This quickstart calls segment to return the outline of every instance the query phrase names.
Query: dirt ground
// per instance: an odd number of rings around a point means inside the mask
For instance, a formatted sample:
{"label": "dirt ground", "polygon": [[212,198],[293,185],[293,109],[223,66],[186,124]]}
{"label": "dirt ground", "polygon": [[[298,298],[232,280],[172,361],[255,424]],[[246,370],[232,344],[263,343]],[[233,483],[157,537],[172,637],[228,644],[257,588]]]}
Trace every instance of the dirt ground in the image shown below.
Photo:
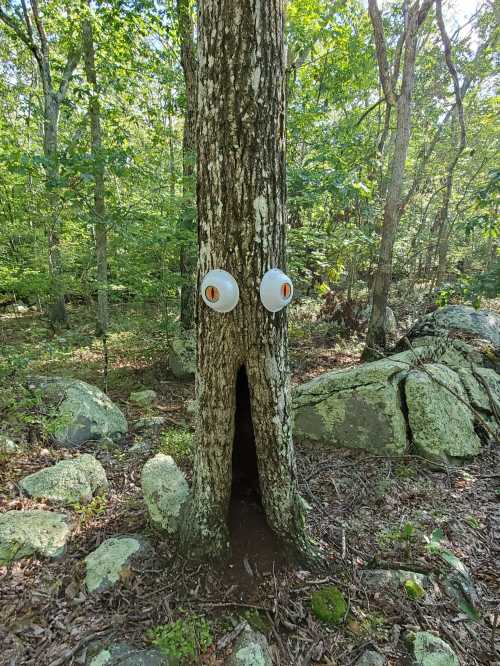
{"label": "dirt ground", "polygon": [[[463,666],[500,663],[499,606],[500,519],[498,450],[485,446],[480,457],[459,467],[431,467],[416,456],[389,458],[309,445],[297,446],[297,462],[301,492],[310,505],[309,526],[330,565],[326,571],[309,571],[286,559],[267,532],[256,498],[239,499],[232,508],[231,521],[233,552],[231,560],[221,565],[193,565],[176,557],[175,545],[149,527],[141,495],[140,474],[145,461],[159,450],[171,453],[190,479],[192,452],[188,437],[192,424],[185,403],[194,396],[192,383],[175,381],[168,373],[165,352],[168,334],[144,327],[151,317],[120,317],[110,336],[109,396],[125,411],[130,424],[144,415],[162,415],[168,420],[162,432],[130,435],[119,447],[86,446],[83,450],[97,456],[106,469],[110,487],[108,501],[75,511],[76,528],[64,558],[59,561],[28,559],[0,569],[0,665],[35,664],[41,666],[84,663],[87,645],[101,638],[147,645],[149,629],[195,613],[211,621],[215,644],[197,658],[195,664],[220,665],[232,648],[224,639],[243,616],[266,632],[276,663],[285,666],[329,665],[350,666],[370,646],[386,655],[389,666],[409,664],[407,633],[418,629],[434,631],[455,650]],[[0,429],[28,442],[26,452],[0,462],[0,510],[48,507],[21,496],[17,482],[21,477],[72,455],[73,451],[53,448],[32,405],[23,404],[22,378],[27,371],[71,375],[103,387],[101,349],[91,335],[91,321],[80,315],[78,327],[50,340],[39,316],[0,318]],[[410,598],[403,588],[369,587],[363,573],[372,569],[406,569],[438,577],[444,563],[428,545],[435,530],[442,530],[444,546],[466,564],[480,596],[480,616],[473,621],[447,594],[434,590],[418,601]],[[155,555],[114,590],[100,595],[87,595],[83,585],[83,558],[111,535],[139,532],[148,535],[155,547]],[[290,341],[294,381],[304,381],[326,370],[359,362],[360,343],[314,334],[308,327]],[[345,622],[334,628],[321,623],[311,614],[311,592],[335,583],[349,601]],[[143,387],[155,389],[160,397],[153,408],[140,410],[126,401],[131,391]],[[146,439],[149,450],[130,452],[131,446]]]}

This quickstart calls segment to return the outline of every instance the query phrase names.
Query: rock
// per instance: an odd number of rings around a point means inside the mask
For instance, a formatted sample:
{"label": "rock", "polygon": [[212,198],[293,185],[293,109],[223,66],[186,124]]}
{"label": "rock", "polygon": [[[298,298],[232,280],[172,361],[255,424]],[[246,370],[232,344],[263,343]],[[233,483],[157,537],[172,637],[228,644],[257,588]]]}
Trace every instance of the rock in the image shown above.
{"label": "rock", "polygon": [[178,335],[172,339],[169,352],[169,366],[174,376],[179,379],[192,379],[196,371],[196,340],[193,332],[185,332],[182,337]]}
{"label": "rock", "polygon": [[116,643],[106,645],[100,642],[90,646],[87,652],[86,662],[86,666],[168,666],[168,661],[157,649],[143,649],[132,646],[126,643]]}
{"label": "rock", "polygon": [[496,347],[500,347],[500,315],[491,310],[477,310],[469,306],[459,305],[451,305],[441,308],[420,318],[412,327],[406,336],[411,340],[424,336],[434,336],[446,332],[461,333],[469,337],[486,340]]}
{"label": "rock", "polygon": [[359,449],[397,455],[404,453],[407,446],[405,418],[402,411],[401,386],[409,364],[387,358],[350,369],[328,372],[298,387],[294,392],[294,405],[295,413],[294,436],[300,440],[314,440],[335,446]]}
{"label": "rock", "polygon": [[272,660],[268,644],[264,635],[259,632],[253,631],[248,625],[239,636],[234,645],[233,652],[226,661],[226,666],[272,666]]}
{"label": "rock", "polygon": [[385,666],[387,662],[384,656],[377,652],[372,650],[366,650],[355,663],[355,666]]}
{"label": "rock", "polygon": [[86,587],[89,592],[100,592],[110,589],[130,575],[130,567],[133,562],[146,557],[153,551],[148,541],[136,535],[123,535],[107,539],[94,551],[85,558],[86,573],[85,580]]}
{"label": "rock", "polygon": [[21,302],[17,302],[13,307],[14,312],[18,313],[19,314],[24,314],[28,312],[29,312],[30,308],[25,304]]}
{"label": "rock", "polygon": [[151,417],[145,417],[138,420],[134,423],[134,430],[139,432],[145,430],[159,430],[164,427],[167,423],[166,417],[160,416],[155,416]]}
{"label": "rock", "polygon": [[171,534],[176,531],[181,510],[189,495],[189,487],[184,475],[179,469],[171,456],[159,453],[145,464],[141,475],[142,489],[151,521],[155,526]]}
{"label": "rock", "polygon": [[70,525],[68,517],[64,514],[40,510],[24,511],[13,510],[0,515],[0,566],[6,565],[15,560],[21,559],[35,554],[48,558],[58,558],[64,554],[66,545],[70,535]]}
{"label": "rock", "polygon": [[0,456],[7,456],[14,455],[21,452],[22,448],[9,438],[7,436],[0,434]]}
{"label": "rock", "polygon": [[413,666],[461,666],[457,656],[448,644],[441,639],[430,632],[422,631],[416,633],[410,637],[414,659]]}
{"label": "rock", "polygon": [[22,479],[20,485],[23,491],[31,497],[44,499],[64,505],[69,505],[77,503],[82,504],[88,503],[94,495],[106,493],[108,489],[108,483],[105,471],[100,462],[90,454],[84,454],[76,458],[68,460],[63,460],[51,467],[44,468]]}
{"label": "rock", "polygon": [[129,401],[139,406],[145,407],[150,405],[156,401],[157,397],[157,394],[154,390],[146,389],[140,391],[134,392],[130,394]]}
{"label": "rock", "polygon": [[128,453],[135,455],[143,455],[147,454],[151,452],[152,445],[150,441],[144,440],[138,440],[128,449]]}
{"label": "rock", "polygon": [[105,437],[110,437],[114,440],[121,438],[128,430],[127,422],[122,412],[102,391],[96,387],[78,380],[58,377],[31,377],[28,383],[30,389],[40,391],[44,400],[52,405],[55,409],[51,426],[51,433],[56,443],[62,446],[71,447],[78,447],[85,442],[91,440],[100,440]]}
{"label": "rock", "polygon": [[445,576],[442,582],[445,590],[449,596],[455,599],[458,607],[472,619],[479,620],[481,604],[480,598],[470,573],[462,561],[451,552],[442,548],[439,551],[439,555],[442,561],[448,565],[449,571]]}
{"label": "rock", "polygon": [[418,586],[424,590],[432,588],[432,583],[429,577],[423,574],[406,570],[386,569],[367,569],[362,572],[363,584],[373,592],[378,592],[387,591],[393,594],[399,592],[404,592],[406,583],[410,582]]}
{"label": "rock", "polygon": [[441,364],[426,364],[425,370],[417,369],[409,371],[405,384],[405,391],[409,423],[413,437],[413,442],[416,450],[430,460],[446,460],[450,458],[462,458],[477,455],[480,451],[481,443],[474,430],[474,418],[468,402],[468,398],[457,373]]}
{"label": "rock", "polygon": [[473,365],[470,369],[464,368],[460,368],[458,371],[459,376],[465,388],[471,404],[477,409],[487,414],[491,414],[495,411],[500,414],[500,376],[494,370]]}

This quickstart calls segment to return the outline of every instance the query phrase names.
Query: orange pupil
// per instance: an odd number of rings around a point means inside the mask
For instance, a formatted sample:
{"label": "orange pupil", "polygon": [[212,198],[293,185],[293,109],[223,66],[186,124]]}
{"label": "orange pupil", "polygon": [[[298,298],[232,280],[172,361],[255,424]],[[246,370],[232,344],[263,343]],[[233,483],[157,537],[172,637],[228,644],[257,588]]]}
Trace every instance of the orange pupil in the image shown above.
{"label": "orange pupil", "polygon": [[286,282],[282,284],[281,289],[281,295],[283,299],[285,299],[289,298],[291,292],[291,288],[290,284]]}
{"label": "orange pupil", "polygon": [[217,302],[219,299],[219,292],[217,288],[213,286],[208,286],[205,291],[205,293],[206,297],[209,302]]}

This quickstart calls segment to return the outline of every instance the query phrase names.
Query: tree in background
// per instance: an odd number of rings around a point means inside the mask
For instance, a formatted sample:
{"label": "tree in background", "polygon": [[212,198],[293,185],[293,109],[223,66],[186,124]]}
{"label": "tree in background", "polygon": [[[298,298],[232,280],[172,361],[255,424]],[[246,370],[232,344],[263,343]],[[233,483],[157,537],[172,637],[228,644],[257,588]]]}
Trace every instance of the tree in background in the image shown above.
{"label": "tree in background", "polygon": [[67,96],[69,84],[80,59],[80,45],[72,42],[72,36],[70,31],[67,57],[58,86],[55,81],[56,77],[51,56],[52,47],[45,28],[45,22],[39,10],[37,0],[30,0],[30,7],[22,0],[21,5],[21,15],[14,11],[9,12],[0,8],[0,18],[16,37],[29,48],[38,66],[43,92],[43,147],[49,217],[46,227],[48,245],[49,271],[51,279],[51,302],[49,306],[49,316],[53,325],[67,324],[67,316],[65,301],[65,288],[60,248],[61,223],[59,207],[58,187],[59,171],[58,144],[59,118],[61,105]]}
{"label": "tree in background", "polygon": [[231,494],[231,482],[236,468],[248,455],[247,466],[256,465],[262,503],[269,526],[280,539],[305,559],[312,557],[312,547],[305,530],[303,501],[298,493],[291,428],[291,401],[288,373],[286,309],[271,315],[259,299],[259,284],[265,272],[274,266],[285,270],[285,196],[285,91],[284,0],[271,0],[265,3],[221,3],[216,0],[202,0],[199,6],[199,76],[197,124],[199,257],[198,284],[210,269],[226,269],[235,278],[240,290],[239,304],[229,313],[214,312],[198,297],[197,400],[199,405],[192,496],[180,530],[184,552],[204,558],[224,556],[230,547],[227,523]]}

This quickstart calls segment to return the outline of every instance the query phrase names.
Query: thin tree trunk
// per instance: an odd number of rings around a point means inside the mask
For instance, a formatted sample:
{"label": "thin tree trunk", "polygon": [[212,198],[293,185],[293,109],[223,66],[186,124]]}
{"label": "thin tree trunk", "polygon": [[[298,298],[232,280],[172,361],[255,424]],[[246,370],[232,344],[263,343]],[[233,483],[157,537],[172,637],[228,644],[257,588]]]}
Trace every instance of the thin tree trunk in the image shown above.
{"label": "thin tree trunk", "polygon": [[[415,2],[408,11],[404,44],[404,56],[401,89],[396,104],[397,123],[393,156],[389,168],[389,176],[384,211],[381,241],[376,272],[374,279],[372,294],[372,307],[363,358],[368,359],[375,357],[387,347],[386,318],[389,291],[391,286],[393,249],[400,216],[401,195],[408,147],[410,138],[411,99],[414,81],[418,31],[433,1],[424,0],[422,8]],[[395,80],[387,75],[387,62],[380,14],[375,0],[370,0],[369,5],[377,46],[377,52],[381,82],[388,101],[392,98],[386,93]]]}
{"label": "thin tree trunk", "polygon": [[200,406],[197,428],[192,498],[181,527],[181,544],[185,552],[202,558],[226,556],[230,547],[227,520],[231,496],[232,454],[237,462],[240,455],[241,423],[235,423],[237,376],[247,375],[250,397],[252,428],[255,438],[258,478],[262,503],[269,526],[282,541],[305,558],[312,558],[313,549],[304,529],[304,506],[297,487],[291,427],[292,412],[288,368],[286,309],[271,315],[259,299],[259,284],[264,272],[273,267],[285,268],[285,55],[283,35],[284,0],[270,0],[264,3],[239,3],[202,0],[199,5],[198,147],[198,208],[199,242],[198,283],[210,269],[221,268],[230,272],[239,284],[240,300],[236,308],[226,315],[212,311],[197,297],[197,399]]}
{"label": "thin tree trunk", "polygon": [[82,24],[82,38],[84,61],[86,77],[90,87],[89,109],[91,140],[91,148],[94,182],[94,227],[97,273],[97,320],[96,335],[105,339],[107,333],[109,313],[108,300],[107,232],[105,216],[105,200],[104,165],[102,151],[102,137],[100,115],[100,106],[95,64],[95,53],[91,18],[85,18]]}
{"label": "thin tree trunk", "polygon": [[196,156],[196,89],[197,67],[195,49],[193,38],[192,7],[192,0],[177,0],[177,9],[179,29],[181,38],[181,63],[184,75],[186,100],[186,109],[184,121],[183,140],[183,181],[182,190],[183,198],[181,224],[181,233],[188,238],[182,238],[180,249],[180,272],[182,281],[181,290],[181,311],[180,315],[181,323],[184,329],[191,329],[194,324],[194,276],[196,265],[196,254],[191,237],[195,231],[195,216],[193,196],[193,181]]}

